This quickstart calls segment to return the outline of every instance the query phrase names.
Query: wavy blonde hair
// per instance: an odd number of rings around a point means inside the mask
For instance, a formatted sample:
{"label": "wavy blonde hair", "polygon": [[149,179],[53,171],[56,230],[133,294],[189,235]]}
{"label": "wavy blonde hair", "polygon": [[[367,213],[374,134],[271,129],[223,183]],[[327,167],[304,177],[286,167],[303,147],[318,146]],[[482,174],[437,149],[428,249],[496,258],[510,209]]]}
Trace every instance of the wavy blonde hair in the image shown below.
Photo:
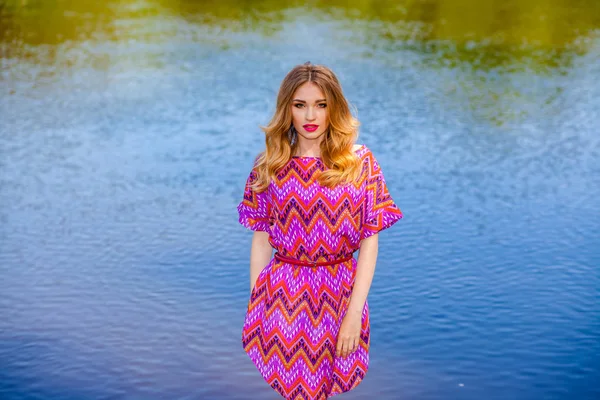
{"label": "wavy blonde hair", "polygon": [[281,84],[277,98],[276,110],[269,124],[260,128],[265,132],[266,149],[258,155],[254,164],[259,176],[252,186],[258,193],[266,190],[271,179],[275,177],[278,170],[285,165],[296,151],[298,146],[298,140],[292,145],[289,138],[288,133],[292,126],[292,102],[294,94],[301,85],[307,82],[311,82],[317,85],[325,95],[328,112],[328,127],[320,146],[322,162],[326,168],[317,177],[318,182],[323,186],[331,188],[337,185],[351,183],[358,180],[362,170],[360,160],[354,151],[353,146],[358,136],[359,121],[351,114],[349,103],[344,96],[340,83],[331,69],[322,65],[314,65],[309,62],[294,67],[286,76]]}

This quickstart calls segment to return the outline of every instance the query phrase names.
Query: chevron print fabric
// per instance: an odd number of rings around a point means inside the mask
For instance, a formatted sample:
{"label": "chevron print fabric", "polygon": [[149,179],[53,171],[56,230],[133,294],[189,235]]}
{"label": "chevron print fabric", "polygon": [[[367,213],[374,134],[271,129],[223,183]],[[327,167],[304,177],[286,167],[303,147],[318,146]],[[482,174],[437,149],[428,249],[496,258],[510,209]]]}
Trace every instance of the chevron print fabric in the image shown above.
{"label": "chevron print fabric", "polygon": [[[370,328],[368,302],[363,309],[359,349],[345,357],[337,357],[335,352],[339,328],[348,307],[356,273],[357,263],[355,259],[323,266],[309,267],[286,263],[273,258],[260,273],[251,292],[242,332],[243,348],[268,384],[283,397],[290,400],[324,399],[354,389],[363,379],[368,369],[369,361]],[[270,244],[282,255],[306,261],[332,261],[351,254],[359,249],[360,241],[391,226],[404,216],[390,195],[382,172],[376,159],[367,146],[363,145],[355,151],[363,163],[361,178],[355,183],[330,189],[322,186],[317,182],[315,173],[324,168],[319,157],[294,157],[280,170],[266,192],[256,193],[249,187],[257,178],[256,170],[252,169],[246,183],[243,199],[238,206],[239,222],[248,229],[268,232]]]}

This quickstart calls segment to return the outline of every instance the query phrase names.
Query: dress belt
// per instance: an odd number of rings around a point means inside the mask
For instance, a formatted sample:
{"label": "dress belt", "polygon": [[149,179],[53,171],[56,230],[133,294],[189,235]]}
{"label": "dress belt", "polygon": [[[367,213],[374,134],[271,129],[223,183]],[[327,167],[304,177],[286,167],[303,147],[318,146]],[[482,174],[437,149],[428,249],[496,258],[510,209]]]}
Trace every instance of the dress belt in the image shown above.
{"label": "dress belt", "polygon": [[281,255],[277,251],[273,257],[283,262],[292,264],[299,265],[314,267],[318,266],[331,265],[341,263],[349,260],[353,258],[352,254],[346,257],[333,260],[319,262],[309,261],[303,261],[293,258]]}

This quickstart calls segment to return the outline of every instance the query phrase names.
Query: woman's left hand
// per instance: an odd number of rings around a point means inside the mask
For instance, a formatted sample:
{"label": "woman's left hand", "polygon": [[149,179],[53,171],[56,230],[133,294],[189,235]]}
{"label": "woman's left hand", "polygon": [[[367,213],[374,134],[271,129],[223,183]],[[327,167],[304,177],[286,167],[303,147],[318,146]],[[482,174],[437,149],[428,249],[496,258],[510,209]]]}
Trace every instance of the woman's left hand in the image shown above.
{"label": "woman's left hand", "polygon": [[358,349],[362,322],[362,313],[358,312],[352,312],[348,311],[344,317],[338,334],[336,349],[336,356],[340,356],[345,357]]}

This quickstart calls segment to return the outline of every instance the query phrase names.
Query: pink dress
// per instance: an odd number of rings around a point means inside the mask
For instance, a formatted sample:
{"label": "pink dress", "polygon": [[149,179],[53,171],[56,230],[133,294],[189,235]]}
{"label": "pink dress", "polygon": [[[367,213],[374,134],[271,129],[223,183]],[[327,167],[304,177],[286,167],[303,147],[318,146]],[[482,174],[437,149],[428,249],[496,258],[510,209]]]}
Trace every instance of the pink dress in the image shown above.
{"label": "pink dress", "polygon": [[[349,304],[357,268],[356,258],[326,266],[308,267],[283,262],[273,258],[260,273],[250,296],[242,332],[242,346],[268,384],[283,397],[290,400],[326,399],[331,396],[351,390],[361,382],[368,370],[370,329],[368,303],[364,304],[359,348],[346,357],[335,356],[338,331]],[[246,183],[243,199],[238,206],[239,222],[251,230],[269,232],[269,243],[282,255],[301,260],[320,261],[335,260],[351,254],[359,249],[360,241],[391,226],[404,216],[389,194],[383,174],[373,153],[363,144],[356,152],[363,165],[361,177],[356,183],[330,188],[320,186],[314,173],[325,168],[319,157],[293,157],[280,170],[266,191],[258,193],[250,189],[250,185],[257,177],[256,169],[252,169]]]}

